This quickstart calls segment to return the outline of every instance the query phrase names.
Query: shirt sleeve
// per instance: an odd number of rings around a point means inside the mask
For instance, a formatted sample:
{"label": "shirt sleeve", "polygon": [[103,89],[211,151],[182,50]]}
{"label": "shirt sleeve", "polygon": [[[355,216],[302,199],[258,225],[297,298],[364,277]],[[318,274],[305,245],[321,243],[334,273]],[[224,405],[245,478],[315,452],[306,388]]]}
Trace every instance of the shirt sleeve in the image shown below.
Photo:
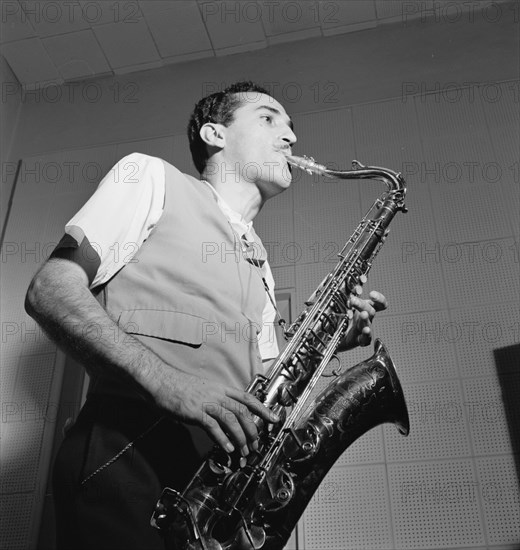
{"label": "shirt sleeve", "polygon": [[65,232],[81,244],[85,236],[100,259],[100,265],[90,287],[93,288],[106,282],[125,265],[130,262],[159,220],[163,210],[165,193],[165,170],[161,159],[138,153],[132,153],[119,161],[102,180],[94,194],[65,226]]}

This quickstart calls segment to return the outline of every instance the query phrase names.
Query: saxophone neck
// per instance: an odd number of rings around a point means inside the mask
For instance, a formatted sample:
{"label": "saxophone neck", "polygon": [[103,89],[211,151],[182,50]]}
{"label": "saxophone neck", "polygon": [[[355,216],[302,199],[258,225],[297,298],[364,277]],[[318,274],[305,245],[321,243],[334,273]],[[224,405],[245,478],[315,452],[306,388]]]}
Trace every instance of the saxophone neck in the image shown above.
{"label": "saxophone neck", "polygon": [[311,157],[288,155],[287,162],[291,165],[300,169],[310,174],[322,175],[330,178],[339,179],[373,179],[381,181],[386,185],[388,191],[400,210],[407,212],[404,204],[404,200],[406,193],[406,183],[401,173],[396,172],[387,168],[372,166],[365,166],[355,159],[352,163],[353,170],[336,170],[327,168],[326,166],[318,163]]}

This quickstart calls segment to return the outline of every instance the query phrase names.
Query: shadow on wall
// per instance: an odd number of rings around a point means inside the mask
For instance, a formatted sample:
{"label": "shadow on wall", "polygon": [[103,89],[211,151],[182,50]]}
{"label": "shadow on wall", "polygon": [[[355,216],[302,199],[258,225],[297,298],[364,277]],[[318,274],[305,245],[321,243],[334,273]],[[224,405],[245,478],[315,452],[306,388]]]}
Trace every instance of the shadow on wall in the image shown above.
{"label": "shadow on wall", "polygon": [[494,350],[494,357],[501,390],[509,433],[514,455],[516,469],[519,485],[520,483],[520,343]]}

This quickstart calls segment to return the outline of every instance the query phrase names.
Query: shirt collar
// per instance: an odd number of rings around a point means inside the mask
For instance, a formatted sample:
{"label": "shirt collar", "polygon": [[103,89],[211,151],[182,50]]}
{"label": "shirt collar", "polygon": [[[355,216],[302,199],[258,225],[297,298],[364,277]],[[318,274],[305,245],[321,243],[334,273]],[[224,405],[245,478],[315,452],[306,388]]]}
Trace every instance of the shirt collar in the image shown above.
{"label": "shirt collar", "polygon": [[253,223],[252,221],[246,222],[242,215],[231,208],[211,184],[205,180],[200,180],[210,188],[221,210],[231,223],[238,231],[241,237],[250,242],[254,242],[254,238],[252,233]]}

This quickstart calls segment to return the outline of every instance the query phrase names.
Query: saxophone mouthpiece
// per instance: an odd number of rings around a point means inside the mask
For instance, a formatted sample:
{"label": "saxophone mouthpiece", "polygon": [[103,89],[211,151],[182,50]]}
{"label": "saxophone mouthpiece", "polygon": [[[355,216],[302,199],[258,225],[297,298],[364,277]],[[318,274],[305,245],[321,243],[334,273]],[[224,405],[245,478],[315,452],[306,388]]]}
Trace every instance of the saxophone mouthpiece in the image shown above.
{"label": "saxophone mouthpiece", "polygon": [[288,163],[303,170],[309,174],[315,173],[322,175],[326,175],[327,168],[323,165],[319,164],[311,157],[304,156],[302,157],[291,155],[287,155],[286,159]]}

